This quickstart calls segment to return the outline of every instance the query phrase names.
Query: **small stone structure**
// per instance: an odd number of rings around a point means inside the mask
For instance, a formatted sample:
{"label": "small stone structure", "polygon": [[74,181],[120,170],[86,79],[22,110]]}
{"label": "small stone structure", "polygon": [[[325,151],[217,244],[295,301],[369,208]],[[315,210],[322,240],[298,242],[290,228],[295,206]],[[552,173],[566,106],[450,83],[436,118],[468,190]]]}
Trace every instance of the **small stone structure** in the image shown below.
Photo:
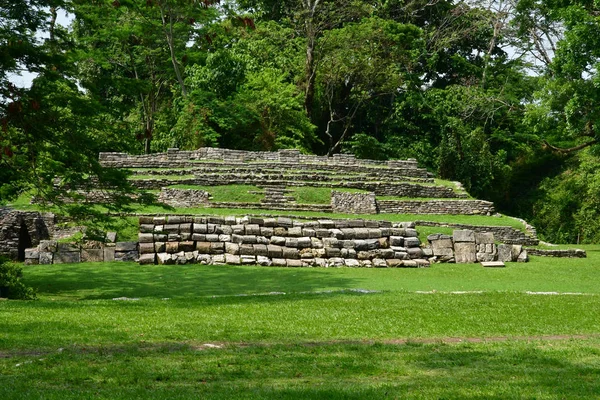
{"label": "small stone structure", "polygon": [[331,205],[333,213],[358,214],[377,214],[378,211],[375,193],[356,193],[332,191],[331,196]]}
{"label": "small stone structure", "polygon": [[438,214],[461,215],[490,215],[495,212],[494,207],[492,202],[477,200],[430,200],[426,201],[412,200],[378,200],[377,205],[380,213],[411,214]]}
{"label": "small stone structure", "polygon": [[16,261],[25,261],[25,249],[39,244],[41,240],[49,239],[54,229],[54,225],[55,215],[50,213],[44,214],[37,212],[28,212],[18,211],[7,208],[0,208],[0,255]]}
{"label": "small stone structure", "polygon": [[529,255],[534,256],[556,257],[561,258],[586,258],[587,254],[585,250],[579,249],[543,249],[529,248],[525,248]]}
{"label": "small stone structure", "polygon": [[310,266],[331,267],[343,266],[354,267],[425,267],[429,265],[425,251],[421,247],[414,223],[394,224],[384,221],[358,220],[324,220],[300,222],[286,217],[271,218],[249,217],[210,217],[171,216],[167,217],[141,217],[139,240],[140,264],[186,264],[190,263],[213,264],[255,264],[269,266],[306,267]]}
{"label": "small stone structure", "polygon": [[440,234],[428,235],[428,241],[433,255],[430,261],[435,262],[445,262],[468,263],[497,261],[508,262],[528,262],[528,257],[527,250],[523,250],[523,246],[519,245],[502,244],[496,245],[494,239],[493,233],[489,232],[475,232],[471,230],[455,230],[452,236]]}
{"label": "small stone structure", "polygon": [[135,261],[138,261],[138,242],[118,242],[114,243],[94,241],[87,241],[80,244],[76,243],[61,243],[54,240],[42,240],[38,246],[34,248],[30,248],[25,251],[25,265],[91,262]]}
{"label": "small stone structure", "polygon": [[496,241],[507,244],[517,244],[531,246],[536,246],[539,244],[539,240],[535,234],[535,230],[528,230],[528,234],[526,234],[520,230],[509,226],[482,226],[448,223],[440,223],[436,222],[419,220],[415,222],[417,226],[438,227],[447,227],[459,229],[465,229],[472,230],[476,232],[486,232],[493,233]]}

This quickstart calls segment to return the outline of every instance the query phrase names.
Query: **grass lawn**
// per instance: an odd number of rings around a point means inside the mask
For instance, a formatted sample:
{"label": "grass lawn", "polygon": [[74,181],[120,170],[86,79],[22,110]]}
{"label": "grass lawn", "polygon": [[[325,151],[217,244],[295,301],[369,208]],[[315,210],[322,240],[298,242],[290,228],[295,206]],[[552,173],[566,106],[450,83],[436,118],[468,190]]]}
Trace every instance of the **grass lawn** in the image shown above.
{"label": "grass lawn", "polygon": [[[286,399],[441,398],[535,398],[539,399],[598,398],[600,383],[600,246],[585,246],[590,258],[569,260],[532,257],[530,264],[510,264],[504,269],[485,269],[477,265],[435,265],[427,269],[299,269],[216,266],[160,266],[143,267],[130,263],[24,266],[24,280],[39,290],[38,302],[0,301],[0,395],[3,399],[22,398],[282,398]],[[538,292],[558,292],[564,295],[545,295]],[[122,297],[138,300],[115,301]]]}

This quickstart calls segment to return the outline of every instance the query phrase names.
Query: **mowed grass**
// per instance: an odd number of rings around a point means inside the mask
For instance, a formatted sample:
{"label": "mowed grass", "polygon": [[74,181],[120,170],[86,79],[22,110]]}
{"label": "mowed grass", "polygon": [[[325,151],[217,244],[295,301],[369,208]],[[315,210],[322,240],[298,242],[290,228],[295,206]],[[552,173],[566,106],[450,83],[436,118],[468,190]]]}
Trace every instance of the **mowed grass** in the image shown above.
{"label": "mowed grass", "polygon": [[[595,398],[600,392],[600,246],[587,246],[589,258],[569,260],[533,257],[530,264],[510,264],[505,269],[485,269],[478,265],[435,265],[427,269],[300,269],[218,266],[141,266],[131,263],[24,266],[24,281],[38,289],[40,300],[30,302],[4,301],[0,303],[0,390],[1,398],[217,398],[352,399],[375,398]],[[563,292],[559,295],[530,294],[526,292]]]}

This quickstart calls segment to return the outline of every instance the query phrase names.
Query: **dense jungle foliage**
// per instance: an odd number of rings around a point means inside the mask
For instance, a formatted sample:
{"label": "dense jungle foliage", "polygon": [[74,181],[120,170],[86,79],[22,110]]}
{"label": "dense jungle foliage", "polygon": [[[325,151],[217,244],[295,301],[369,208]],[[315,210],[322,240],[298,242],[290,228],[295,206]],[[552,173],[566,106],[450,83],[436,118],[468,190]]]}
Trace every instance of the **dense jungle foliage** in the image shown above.
{"label": "dense jungle foliage", "polygon": [[[251,150],[294,148],[313,154],[354,153],[357,157],[381,159],[414,158],[442,178],[461,181],[473,196],[494,201],[499,211],[529,219],[547,240],[558,242],[596,242],[600,240],[599,132],[599,108],[600,6],[594,1],[528,0],[220,0],[0,0],[0,198],[5,200],[34,185],[45,198],[56,200],[63,188],[91,181],[109,186],[124,180],[118,173],[102,171],[96,160],[98,151],[156,152],[174,146],[184,149],[212,146]],[[12,74],[25,70],[38,74],[31,87],[21,89],[11,83]],[[61,12],[68,14],[69,26],[56,23]],[[54,185],[57,174],[63,178],[59,187]]]}

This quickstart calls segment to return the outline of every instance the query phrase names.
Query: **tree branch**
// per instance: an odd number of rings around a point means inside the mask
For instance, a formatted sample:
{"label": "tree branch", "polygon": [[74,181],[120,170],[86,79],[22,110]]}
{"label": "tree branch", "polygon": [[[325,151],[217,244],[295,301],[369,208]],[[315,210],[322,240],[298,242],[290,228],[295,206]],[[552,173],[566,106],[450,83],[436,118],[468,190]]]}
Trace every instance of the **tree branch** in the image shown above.
{"label": "tree branch", "polygon": [[555,152],[563,154],[567,154],[578,151],[595,144],[599,143],[600,141],[599,139],[595,139],[593,140],[574,147],[568,148],[562,148],[554,146],[550,144],[545,140],[543,142],[543,146]]}

